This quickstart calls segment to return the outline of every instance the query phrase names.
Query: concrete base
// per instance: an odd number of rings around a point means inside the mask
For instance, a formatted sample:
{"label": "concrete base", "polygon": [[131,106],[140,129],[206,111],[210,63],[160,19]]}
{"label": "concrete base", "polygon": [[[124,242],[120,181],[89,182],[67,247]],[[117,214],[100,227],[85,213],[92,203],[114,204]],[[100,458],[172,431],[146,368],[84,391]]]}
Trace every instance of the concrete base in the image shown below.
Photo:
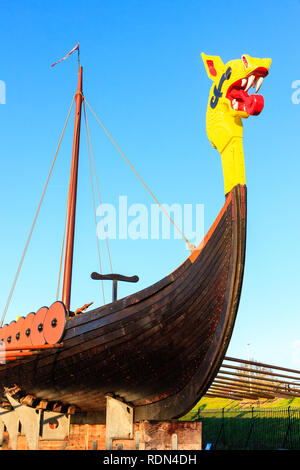
{"label": "concrete base", "polygon": [[22,405],[11,397],[7,396],[12,408],[11,410],[0,409],[0,449],[5,450],[13,449],[20,450],[103,450],[107,449],[116,450],[201,450],[202,444],[202,422],[186,422],[174,420],[168,421],[143,421],[139,423],[133,423],[133,409],[125,403],[107,396],[107,425],[97,423],[96,415],[77,414],[69,416],[54,412],[43,410],[37,410],[28,406]]}
{"label": "concrete base", "polygon": [[[180,423],[176,431],[170,434],[168,431],[159,433],[156,438],[154,433],[143,435],[139,429],[143,426],[143,423],[134,423],[134,439],[112,439],[112,450],[169,450],[173,449],[184,450],[201,450],[201,423],[190,422]],[[68,440],[39,440],[38,450],[106,450],[106,430],[104,424],[84,425],[70,424],[70,434]],[[16,443],[16,449],[21,450],[29,450],[28,442],[25,435],[22,432],[17,434]],[[10,436],[6,430],[3,434],[2,450],[7,450],[12,449],[12,441]],[[162,427],[171,425],[170,421],[155,423],[155,427]],[[175,440],[174,435],[177,436]]]}
{"label": "concrete base", "polygon": [[133,408],[125,403],[118,400],[107,395],[106,400],[106,449],[109,450],[113,448],[112,444],[114,439],[133,439]]}
{"label": "concrete base", "polygon": [[139,430],[140,437],[139,450],[201,450],[202,446],[202,422],[186,422],[174,420],[169,421],[144,421],[140,423]]}
{"label": "concrete base", "polygon": [[32,408],[21,404],[14,398],[7,393],[6,397],[11,405],[11,409],[0,408],[0,447],[3,448],[4,434],[4,425],[9,435],[10,447],[13,451],[19,449],[18,442],[19,435],[25,435],[27,444],[29,450],[39,450],[39,441],[43,439],[48,440],[66,440],[69,436],[69,417],[59,413]]}

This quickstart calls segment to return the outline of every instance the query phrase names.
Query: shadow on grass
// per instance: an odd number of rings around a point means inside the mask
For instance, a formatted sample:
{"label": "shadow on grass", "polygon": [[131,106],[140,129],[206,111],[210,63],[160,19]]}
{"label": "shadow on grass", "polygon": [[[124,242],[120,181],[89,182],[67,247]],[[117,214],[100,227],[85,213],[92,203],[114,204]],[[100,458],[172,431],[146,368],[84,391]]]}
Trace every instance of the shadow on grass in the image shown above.
{"label": "shadow on grass", "polygon": [[286,449],[293,450],[300,449],[300,409],[286,410],[268,410],[260,411],[244,410],[232,412],[225,412],[222,415],[222,410],[210,411],[200,413],[200,417],[195,419],[202,421],[202,431],[203,449],[208,443],[212,443],[215,449],[242,450],[265,450]]}

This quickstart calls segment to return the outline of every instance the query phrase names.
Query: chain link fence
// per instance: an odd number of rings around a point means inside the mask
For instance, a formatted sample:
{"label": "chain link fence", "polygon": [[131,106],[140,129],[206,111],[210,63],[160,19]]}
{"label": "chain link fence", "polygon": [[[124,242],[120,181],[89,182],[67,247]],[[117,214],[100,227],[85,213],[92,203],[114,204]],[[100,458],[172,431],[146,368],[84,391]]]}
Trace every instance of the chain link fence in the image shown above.
{"label": "chain link fence", "polygon": [[212,449],[245,450],[271,450],[284,449],[291,450],[300,449],[300,408],[280,408],[256,409],[258,408],[228,410],[224,409],[218,410],[198,410],[191,418],[194,420],[202,422],[202,430],[203,448],[210,445]]}

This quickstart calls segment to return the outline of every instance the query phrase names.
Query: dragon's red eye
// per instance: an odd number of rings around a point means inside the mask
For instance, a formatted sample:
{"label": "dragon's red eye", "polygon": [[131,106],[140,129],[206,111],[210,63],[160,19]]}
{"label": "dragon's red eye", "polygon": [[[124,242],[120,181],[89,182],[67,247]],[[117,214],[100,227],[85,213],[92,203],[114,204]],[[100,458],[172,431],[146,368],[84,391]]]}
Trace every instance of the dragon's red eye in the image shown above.
{"label": "dragon's red eye", "polygon": [[214,66],[213,60],[207,60],[207,65],[209,69],[209,71],[212,76],[216,76],[217,74],[217,72]]}
{"label": "dragon's red eye", "polygon": [[248,68],[248,63],[247,59],[245,55],[243,55],[242,58],[243,63],[246,69]]}

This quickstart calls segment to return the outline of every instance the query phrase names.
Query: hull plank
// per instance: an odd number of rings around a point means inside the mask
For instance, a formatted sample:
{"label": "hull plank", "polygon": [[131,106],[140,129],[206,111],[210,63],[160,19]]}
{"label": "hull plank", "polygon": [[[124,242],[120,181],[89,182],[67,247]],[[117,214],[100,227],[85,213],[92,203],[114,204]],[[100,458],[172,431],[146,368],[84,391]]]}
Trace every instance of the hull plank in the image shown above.
{"label": "hull plank", "polygon": [[0,366],[0,387],[10,387],[16,384],[26,392],[39,398],[78,406],[83,411],[105,411],[105,395],[109,393],[121,398],[135,407],[135,420],[148,419],[171,419],[182,415],[196,403],[210,386],[225,355],[232,332],[240,298],[244,266],[246,233],[246,186],[236,185],[228,196],[224,206],[204,241],[201,251],[191,256],[171,274],[155,284],[135,294],[100,308],[68,319],[61,349],[44,351],[38,356]]}

